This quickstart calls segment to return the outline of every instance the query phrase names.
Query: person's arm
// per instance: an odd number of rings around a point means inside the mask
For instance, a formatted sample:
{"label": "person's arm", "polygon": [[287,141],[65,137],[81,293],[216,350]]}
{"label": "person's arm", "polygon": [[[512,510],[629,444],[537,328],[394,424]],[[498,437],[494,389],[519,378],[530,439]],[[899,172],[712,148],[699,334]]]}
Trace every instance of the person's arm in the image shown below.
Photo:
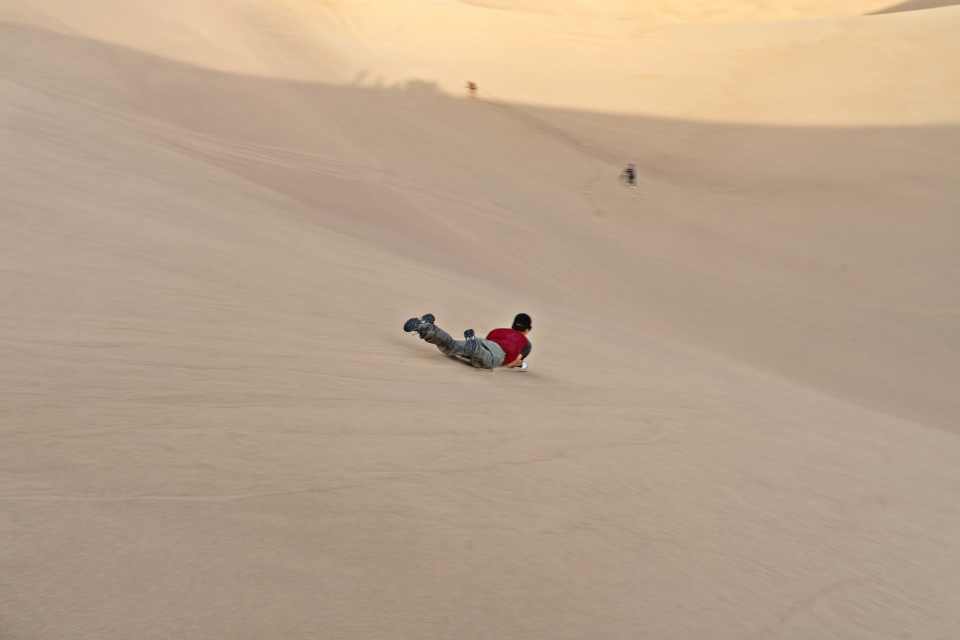
{"label": "person's arm", "polygon": [[513,368],[518,367],[522,365],[526,357],[528,357],[532,349],[532,345],[528,339],[521,353],[517,356],[515,360],[508,364],[503,365],[509,368]]}

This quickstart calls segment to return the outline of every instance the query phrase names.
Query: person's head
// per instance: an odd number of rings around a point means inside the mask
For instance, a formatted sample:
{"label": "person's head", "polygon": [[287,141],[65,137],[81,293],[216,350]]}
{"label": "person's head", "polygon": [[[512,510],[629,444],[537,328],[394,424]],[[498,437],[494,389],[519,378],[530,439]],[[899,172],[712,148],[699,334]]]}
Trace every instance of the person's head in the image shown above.
{"label": "person's head", "polygon": [[513,320],[512,329],[525,334],[532,329],[532,321],[529,315],[525,313],[518,313]]}

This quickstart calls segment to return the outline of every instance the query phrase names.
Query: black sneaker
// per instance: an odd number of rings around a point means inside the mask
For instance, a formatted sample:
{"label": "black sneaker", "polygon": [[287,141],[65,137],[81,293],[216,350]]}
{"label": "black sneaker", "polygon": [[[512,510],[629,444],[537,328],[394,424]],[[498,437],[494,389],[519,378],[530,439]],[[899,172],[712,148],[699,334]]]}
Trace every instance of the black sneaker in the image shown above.
{"label": "black sneaker", "polygon": [[468,329],[464,331],[465,344],[464,349],[464,356],[471,359],[475,356],[479,347],[479,341],[476,337],[474,329]]}
{"label": "black sneaker", "polygon": [[403,328],[405,332],[413,332],[428,328],[423,325],[433,325],[436,319],[434,315],[430,313],[428,313],[419,318],[409,318],[404,324]]}

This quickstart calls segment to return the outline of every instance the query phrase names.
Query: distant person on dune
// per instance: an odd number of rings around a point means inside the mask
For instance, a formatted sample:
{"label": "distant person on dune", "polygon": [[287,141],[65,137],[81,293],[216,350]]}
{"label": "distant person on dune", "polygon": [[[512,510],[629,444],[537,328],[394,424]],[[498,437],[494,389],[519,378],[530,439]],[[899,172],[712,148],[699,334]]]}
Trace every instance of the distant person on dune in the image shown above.
{"label": "distant person on dune", "polygon": [[421,339],[436,346],[444,355],[459,358],[478,368],[493,369],[497,367],[518,368],[527,369],[525,358],[529,356],[532,346],[527,336],[533,327],[530,316],[525,313],[520,313],[515,316],[511,328],[493,329],[484,340],[477,338],[473,329],[465,330],[463,341],[455,340],[435,324],[435,317],[431,314],[407,320],[403,327],[406,332],[417,332]]}
{"label": "distant person on dune", "polygon": [[636,186],[636,177],[637,177],[635,164],[631,162],[627,164],[626,168],[623,171],[622,176],[625,183],[630,186]]}
{"label": "distant person on dune", "polygon": [[470,80],[467,84],[468,93],[471,98],[476,98],[478,88],[476,83]]}

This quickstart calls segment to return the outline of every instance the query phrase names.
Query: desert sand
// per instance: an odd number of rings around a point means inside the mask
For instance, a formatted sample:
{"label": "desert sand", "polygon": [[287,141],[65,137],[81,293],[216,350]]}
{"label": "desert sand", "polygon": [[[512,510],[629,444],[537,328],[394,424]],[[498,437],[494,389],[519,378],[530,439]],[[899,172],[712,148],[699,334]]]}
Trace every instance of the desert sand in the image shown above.
{"label": "desert sand", "polygon": [[[789,0],[606,1],[128,0],[0,2],[0,639],[325,638],[948,639],[960,625],[960,113],[960,8],[936,2]],[[534,316],[530,371],[480,371],[454,363],[400,328],[406,318],[429,311],[451,332],[503,326],[520,310]],[[631,190],[617,180],[624,163],[636,162],[640,184]],[[477,100],[463,95],[468,79],[480,84]]]}

